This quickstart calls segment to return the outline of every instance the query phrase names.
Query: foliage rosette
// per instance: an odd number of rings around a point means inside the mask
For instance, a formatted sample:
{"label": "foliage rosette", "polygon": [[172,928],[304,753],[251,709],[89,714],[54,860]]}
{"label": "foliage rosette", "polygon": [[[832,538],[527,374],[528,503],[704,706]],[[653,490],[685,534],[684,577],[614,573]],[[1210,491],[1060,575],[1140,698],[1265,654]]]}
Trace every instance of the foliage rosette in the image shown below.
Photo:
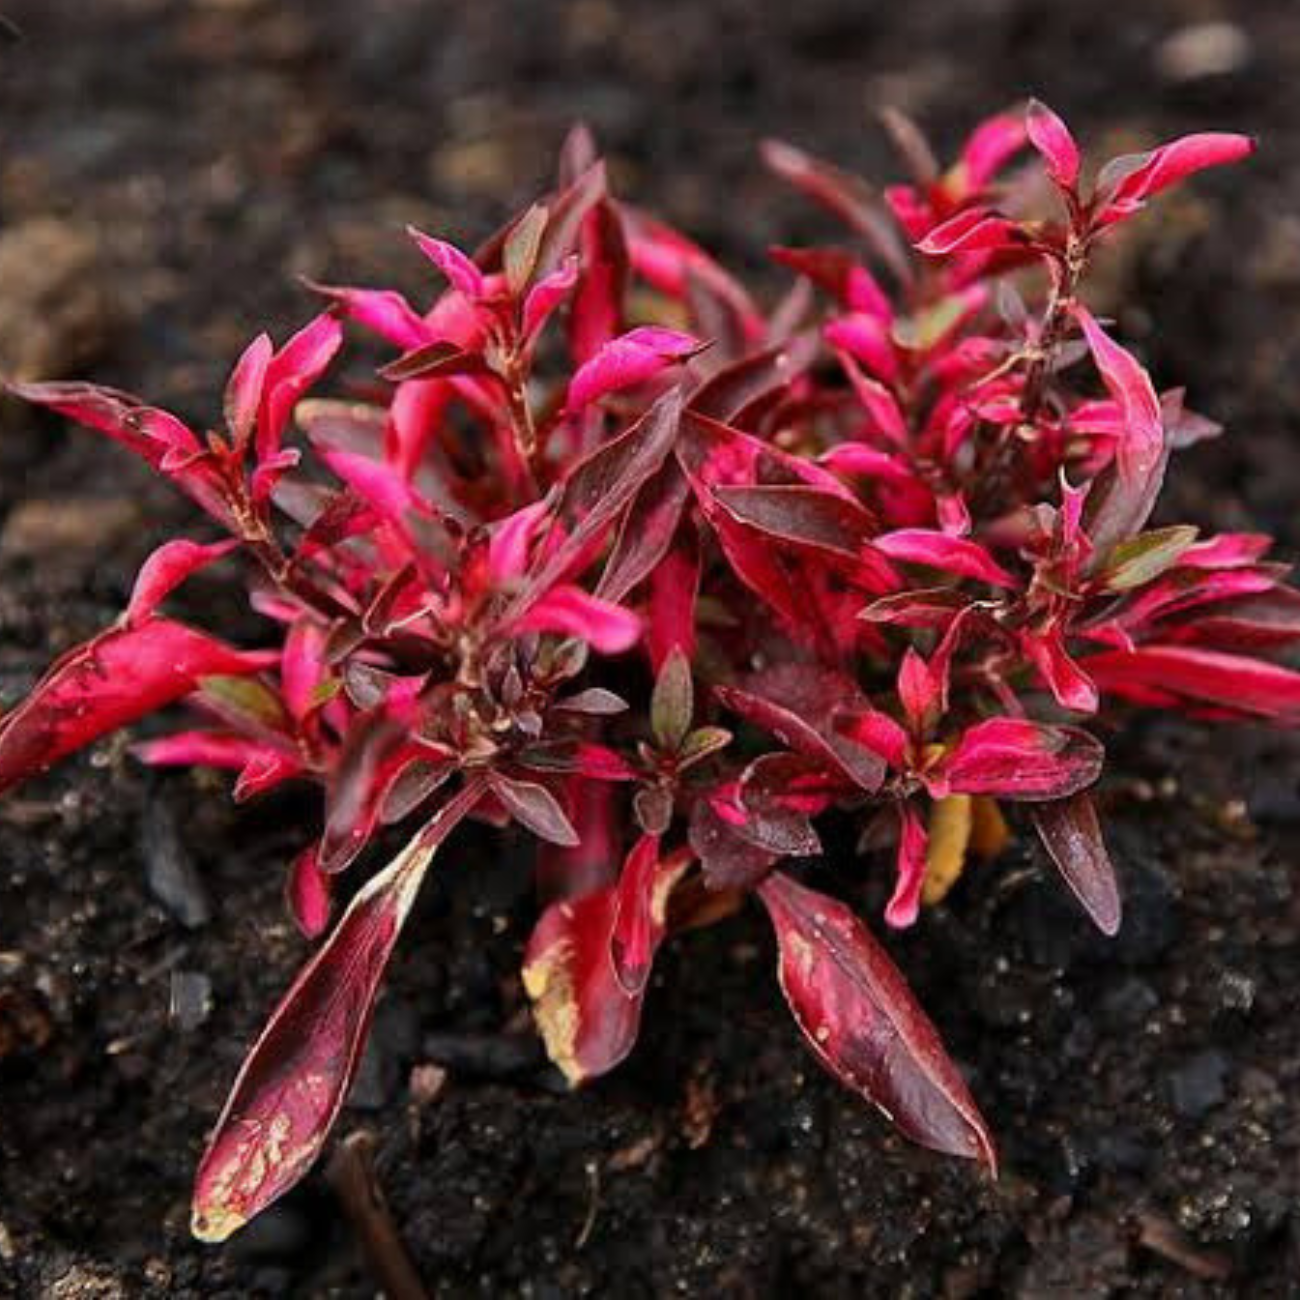
{"label": "foliage rosette", "polygon": [[[1286,663],[1300,636],[1300,600],[1262,537],[1151,522],[1171,458],[1219,429],[1153,380],[1083,297],[1087,267],[1150,200],[1198,172],[1247,157],[1253,142],[1235,134],[1194,134],[1088,173],[1068,126],[1038,102],[983,122],[945,168],[912,122],[886,115],[908,177],[882,192],[787,143],[764,145],[770,169],[843,225],[840,243],[771,251],[789,290],[766,305],[691,240],[613,194],[590,135],[577,129],[565,144],[555,188],[471,253],[421,230],[408,232],[432,279],[427,303],[385,289],[314,285],[324,309],[280,346],[259,335],[233,366],[220,419],[204,430],[125,393],[84,383],[11,384],[16,395],[108,436],[170,480],[208,516],[204,540],[171,539],[149,557],[118,623],[63,655],[0,724],[0,789],[8,789],[113,731],[180,704],[187,720],[136,745],[145,764],[228,769],[239,801],[304,781],[321,789],[322,822],[286,869],[285,904],[316,950],[254,1043],[201,1161],[194,1199],[194,1232],[223,1240],[296,1183],[314,1163],[348,1093],[388,963],[437,853],[465,821],[535,836],[539,915],[521,970],[550,1057],[575,1086],[604,1074],[633,1050],[656,952],[682,930],[725,920],[752,895],[774,926],[778,981],[815,1058],[921,1144],[995,1167],[994,1142],[967,1085],[874,929],[874,898],[886,928],[906,928],[957,884],[970,856],[995,857],[1018,829],[1035,836],[1089,917],[1107,935],[1121,925],[1121,893],[1091,793],[1105,763],[1097,723],[1134,706],[1290,726],[1300,717],[1300,675]],[[265,637],[244,648],[162,612],[175,590],[201,569],[239,565]],[[350,330],[378,336],[392,357],[345,398],[322,395]],[[819,889],[826,814],[860,827],[852,889]],[[381,868],[375,846],[400,824],[407,845]]]}

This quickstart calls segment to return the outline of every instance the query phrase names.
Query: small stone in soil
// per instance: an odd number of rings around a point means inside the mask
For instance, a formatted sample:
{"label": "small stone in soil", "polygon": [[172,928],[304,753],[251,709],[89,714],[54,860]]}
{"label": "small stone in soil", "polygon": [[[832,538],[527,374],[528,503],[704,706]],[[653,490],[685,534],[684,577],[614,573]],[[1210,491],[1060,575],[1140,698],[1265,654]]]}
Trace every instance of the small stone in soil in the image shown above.
{"label": "small stone in soil", "polygon": [[543,1064],[544,1059],[539,1039],[530,1034],[477,1034],[434,1033],[425,1036],[422,1049],[424,1056],[454,1074],[496,1080],[513,1078],[533,1072]]}
{"label": "small stone in soil", "polygon": [[1127,977],[1107,991],[1101,1002],[1101,1012],[1107,1024],[1115,1028],[1133,1028],[1139,1026],[1159,1005],[1159,996],[1149,983],[1137,977]]}
{"label": "small stone in soil", "polygon": [[211,978],[203,972],[176,970],[171,973],[169,1004],[169,1018],[181,1032],[191,1032],[207,1021],[213,1006]]}
{"label": "small stone in soil", "polygon": [[1169,1075],[1170,1094],[1175,1111],[1184,1118],[1199,1119],[1224,1101],[1226,1094],[1226,1080],[1230,1069],[1228,1061],[1219,1051],[1211,1049],[1195,1054]]}
{"label": "small stone in soil", "polygon": [[183,843],[170,805],[156,794],[146,800],[140,824],[140,846],[145,863],[147,883],[154,896],[174,918],[187,928],[198,928],[211,920],[212,910],[206,890],[189,853]]}

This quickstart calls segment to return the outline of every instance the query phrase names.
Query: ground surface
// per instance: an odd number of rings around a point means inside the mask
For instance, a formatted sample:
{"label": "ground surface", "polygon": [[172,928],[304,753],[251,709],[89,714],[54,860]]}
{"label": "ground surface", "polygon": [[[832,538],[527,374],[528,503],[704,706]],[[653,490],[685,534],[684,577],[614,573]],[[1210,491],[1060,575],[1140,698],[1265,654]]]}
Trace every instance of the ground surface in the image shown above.
{"label": "ground surface", "polygon": [[[1183,462],[1178,504],[1204,524],[1265,526],[1300,545],[1300,12],[1286,0],[1242,4],[980,0],[893,6],[841,0],[549,4],[220,0],[7,0],[26,42],[0,51],[0,370],[95,376],[201,418],[213,410],[226,361],[262,325],[282,331],[308,309],[294,275],[419,286],[420,269],[397,232],[406,220],[473,239],[541,181],[566,123],[587,117],[613,154],[619,185],[750,266],[769,240],[802,234],[804,219],[761,173],[751,146],[774,131],[878,176],[886,159],[868,112],[893,101],[926,121],[947,146],[974,116],[1034,90],[1068,113],[1093,144],[1131,144],[1207,123],[1260,132],[1267,149],[1246,171],[1197,187],[1109,267],[1101,301],[1136,300],[1120,321],[1166,382],[1188,380],[1195,405],[1228,422],[1233,437]],[[378,1051],[341,1129],[373,1128],[392,1213],[426,1281],[441,1294],[1108,1296],[1295,1295],[1300,1271],[1300,750],[1284,738],[1158,726],[1121,735],[1107,800],[1130,909],[1122,938],[1096,940],[1034,859],[1017,855],[966,884],[897,949],[998,1132],[1006,1171],[998,1184],[905,1145],[810,1065],[773,989],[771,941],[755,916],[676,944],[657,972],[644,1039],[628,1069],[582,1096],[559,1094],[524,1039],[483,1062],[483,1039],[518,1021],[516,968],[531,909],[509,866],[467,846],[429,891],[379,1017]],[[49,1296],[368,1296],[375,1290],[325,1184],[316,1178],[234,1246],[202,1249],[187,1238],[185,1206],[192,1163],[245,1043],[304,952],[277,905],[281,869],[313,809],[287,801],[240,814],[188,777],[147,781],[113,743],[0,806],[0,1295]],[[13,699],[52,654],[113,617],[137,562],[187,511],[109,447],[6,410],[0,456],[0,698]],[[410,1070],[441,1059],[452,1077],[437,1101],[417,1107]],[[1170,45],[1170,36],[1229,7],[1245,12],[1236,31]]]}

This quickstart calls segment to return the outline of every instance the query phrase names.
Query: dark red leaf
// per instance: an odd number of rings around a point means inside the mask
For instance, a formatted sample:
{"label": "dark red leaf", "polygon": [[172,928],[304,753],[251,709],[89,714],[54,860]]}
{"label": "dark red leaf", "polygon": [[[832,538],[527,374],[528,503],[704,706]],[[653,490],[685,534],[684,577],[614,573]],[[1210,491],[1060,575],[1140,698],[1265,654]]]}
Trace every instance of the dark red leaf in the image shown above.
{"label": "dark red leaf", "polygon": [[1067,799],[1039,804],[1030,811],[1035,827],[1051,859],[1074,894],[1100,930],[1109,937],[1115,935],[1120,928],[1122,912],[1118,882],[1106,848],[1092,799],[1085,793],[1078,793]]}
{"label": "dark red leaf", "polygon": [[544,840],[563,848],[572,848],[580,844],[579,836],[559,802],[547,788],[539,783],[521,780],[493,771],[487,777],[488,787],[516,821]]}
{"label": "dark red leaf", "polygon": [[982,1161],[996,1172],[996,1159],[990,1135],[960,1074],[944,1050],[936,1030],[921,1009],[898,970],[861,921],[840,902],[798,884],[779,872],[759,886],[759,894],[771,917],[780,948],[779,976],[787,1001],[813,1052],[834,1076],[877,1106],[907,1137],[935,1150]]}
{"label": "dark red leaf", "polygon": [[386,869],[374,876],[356,896],[326,943],[298,976],[249,1053],[201,1161],[194,1186],[192,1230],[200,1240],[222,1242],[299,1181],[317,1157],[344,1100],[361,1055],[380,981],[430,862],[441,843],[481,797],[482,786],[471,782],[452,798]]}

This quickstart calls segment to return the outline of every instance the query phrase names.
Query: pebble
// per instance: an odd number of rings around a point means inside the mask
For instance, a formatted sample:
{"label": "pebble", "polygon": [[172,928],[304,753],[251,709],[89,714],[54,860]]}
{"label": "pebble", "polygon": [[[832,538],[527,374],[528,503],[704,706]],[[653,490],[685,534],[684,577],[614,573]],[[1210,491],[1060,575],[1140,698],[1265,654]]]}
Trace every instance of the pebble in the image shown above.
{"label": "pebble", "polygon": [[1226,1082],[1230,1067],[1225,1057],[1218,1050],[1210,1049],[1190,1057],[1169,1075],[1170,1094],[1175,1111],[1186,1119],[1200,1119],[1223,1102],[1226,1096]]}
{"label": "pebble", "polygon": [[171,806],[156,790],[145,803],[140,826],[140,845],[145,864],[147,883],[153,895],[176,920],[189,929],[201,927],[211,919],[212,909],[209,897],[192,859],[181,838]]}
{"label": "pebble", "polygon": [[4,287],[4,310],[0,315],[0,369],[13,377],[30,380],[66,377],[90,362],[101,351],[110,329],[111,315],[99,283],[100,250],[96,234],[82,224],[51,217],[39,217],[18,224],[0,234],[0,282]]}
{"label": "pebble", "polygon": [[183,970],[176,970],[171,973],[169,1003],[169,1018],[181,1032],[191,1032],[201,1026],[210,1016],[213,1006],[213,990],[211,978],[203,972]]}
{"label": "pebble", "polygon": [[1251,62],[1253,55],[1252,41],[1241,27],[1227,21],[1212,21],[1182,27],[1164,39],[1156,49],[1154,59],[1157,70],[1167,81],[1177,84],[1227,76],[1241,71]]}

